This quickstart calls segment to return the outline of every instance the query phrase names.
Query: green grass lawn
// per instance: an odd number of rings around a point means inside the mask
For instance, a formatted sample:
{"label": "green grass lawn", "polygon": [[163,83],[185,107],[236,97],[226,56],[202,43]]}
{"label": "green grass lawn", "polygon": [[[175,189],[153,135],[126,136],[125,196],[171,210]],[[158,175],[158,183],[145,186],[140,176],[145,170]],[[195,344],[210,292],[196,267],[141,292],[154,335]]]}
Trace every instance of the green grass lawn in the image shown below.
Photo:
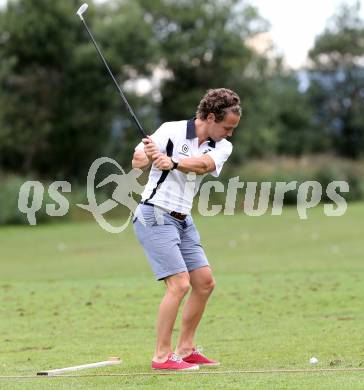
{"label": "green grass lawn", "polygon": [[[364,283],[364,245],[363,238],[364,204],[351,204],[346,216],[338,218],[324,217],[322,206],[309,211],[309,220],[299,221],[296,209],[286,209],[282,217],[265,216],[256,218],[239,215],[232,217],[194,218],[216,277],[217,285],[199,329],[197,342],[205,348],[206,354],[221,361],[220,374],[191,374],[109,377],[0,379],[0,389],[94,388],[179,389],[192,388],[265,389],[364,389],[364,372],[313,372],[317,368],[339,368],[364,367]],[[131,228],[119,235],[106,234],[93,222],[85,223],[53,224],[34,227],[0,227],[0,375],[32,375],[41,370],[104,360],[109,356],[121,356],[124,364],[80,373],[148,373],[154,346],[154,327],[156,311],[164,289],[163,284],[155,281]],[[280,368],[313,370],[307,373],[223,374],[226,370],[281,369]],[[320,360],[318,366],[311,367],[308,361],[314,355]]]}

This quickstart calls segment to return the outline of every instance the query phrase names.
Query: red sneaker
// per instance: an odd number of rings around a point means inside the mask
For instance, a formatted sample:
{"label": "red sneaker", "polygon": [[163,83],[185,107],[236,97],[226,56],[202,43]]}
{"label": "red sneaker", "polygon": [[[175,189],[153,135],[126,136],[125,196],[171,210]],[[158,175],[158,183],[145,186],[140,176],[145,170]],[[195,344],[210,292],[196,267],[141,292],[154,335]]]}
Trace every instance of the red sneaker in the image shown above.
{"label": "red sneaker", "polygon": [[186,362],[179,356],[173,353],[170,353],[166,361],[162,363],[157,363],[159,362],[152,361],[152,369],[159,370],[182,370],[180,371],[189,370],[198,370],[199,366],[196,364]]}
{"label": "red sneaker", "polygon": [[204,366],[209,366],[211,367],[218,366],[221,364],[217,361],[211,360],[206,357],[202,354],[202,348],[200,347],[198,348],[193,348],[193,350],[191,354],[183,358],[183,360],[187,363],[196,364]]}

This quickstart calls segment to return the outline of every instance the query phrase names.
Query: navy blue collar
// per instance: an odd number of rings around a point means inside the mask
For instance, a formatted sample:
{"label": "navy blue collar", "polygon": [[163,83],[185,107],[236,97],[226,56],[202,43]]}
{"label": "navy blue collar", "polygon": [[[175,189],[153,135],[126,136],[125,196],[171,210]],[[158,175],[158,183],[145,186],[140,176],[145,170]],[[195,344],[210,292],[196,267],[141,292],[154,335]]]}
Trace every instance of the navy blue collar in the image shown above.
{"label": "navy blue collar", "polygon": [[[196,133],[195,122],[196,117],[193,118],[188,120],[187,123],[186,139],[193,139],[197,137]],[[208,146],[215,148],[216,144],[216,142],[210,138],[208,138]]]}
{"label": "navy blue collar", "polygon": [[188,120],[187,122],[187,126],[186,139],[191,139],[196,138],[195,120],[196,119],[195,117],[193,118]]}
{"label": "navy blue collar", "polygon": [[209,137],[208,140],[208,146],[212,148],[215,148],[216,144],[216,142],[212,139]]}

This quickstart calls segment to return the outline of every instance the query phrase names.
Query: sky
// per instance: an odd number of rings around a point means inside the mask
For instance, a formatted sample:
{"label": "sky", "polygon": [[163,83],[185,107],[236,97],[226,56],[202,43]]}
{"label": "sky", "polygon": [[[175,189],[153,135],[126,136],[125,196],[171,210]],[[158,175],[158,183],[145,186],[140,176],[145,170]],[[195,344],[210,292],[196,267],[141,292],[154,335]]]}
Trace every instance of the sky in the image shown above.
{"label": "sky", "polygon": [[[354,4],[356,0],[348,0],[344,1],[340,0],[250,0],[249,3],[255,6],[259,9],[261,15],[270,22],[271,26],[270,33],[274,43],[279,50],[285,57],[286,64],[291,67],[297,69],[306,64],[307,54],[310,49],[314,46],[315,37],[323,31],[329,18],[336,12],[341,4]],[[364,0],[361,0],[361,13],[364,18]]]}
{"label": "sky", "polygon": [[[285,56],[286,64],[291,67],[297,69],[305,65],[308,51],[314,44],[315,37],[323,31],[327,21],[335,12],[338,8],[340,4],[353,4],[357,0],[248,0],[249,3],[256,6],[259,10],[261,15],[270,22],[271,26],[270,33],[274,43],[279,51]],[[360,0],[361,6],[361,12],[364,19],[364,0]],[[0,0],[0,7],[4,5],[7,0]],[[106,0],[99,0],[100,2]]]}

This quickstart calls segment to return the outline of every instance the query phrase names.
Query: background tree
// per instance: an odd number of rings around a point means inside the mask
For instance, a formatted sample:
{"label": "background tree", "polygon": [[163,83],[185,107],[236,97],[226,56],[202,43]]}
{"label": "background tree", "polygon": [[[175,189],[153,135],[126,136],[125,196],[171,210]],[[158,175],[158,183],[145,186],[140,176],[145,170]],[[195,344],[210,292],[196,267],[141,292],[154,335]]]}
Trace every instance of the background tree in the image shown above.
{"label": "background tree", "polygon": [[[363,48],[363,23],[360,19],[357,7],[343,8],[320,37],[311,51],[312,64],[309,93],[300,92],[298,74],[286,70],[272,46],[262,53],[250,44],[251,39],[268,29],[268,24],[251,5],[240,0],[185,0],[181,1],[159,0],[112,0],[96,5],[91,3],[86,17],[119,82],[127,89],[127,94],[147,132],[153,132],[162,121],[185,119],[192,116],[201,97],[209,88],[226,87],[236,90],[242,98],[243,114],[241,124],[233,139],[235,147],[230,163],[237,165],[252,157],[263,158],[276,155],[299,155],[333,150],[344,156],[359,157],[363,152],[363,119],[364,76],[362,64]],[[0,11],[1,32],[0,37],[0,170],[54,178],[83,179],[90,165],[98,156],[106,155],[117,159],[125,168],[129,167],[133,149],[140,137],[75,13],[79,0],[51,3],[47,0],[10,0],[7,8]],[[143,95],[133,87],[141,77],[150,78],[157,70],[162,76],[155,90]]]}
{"label": "background tree", "polygon": [[360,8],[358,1],[354,6],[343,6],[332,19],[325,31],[317,38],[314,46],[310,51],[309,55],[313,63],[310,74],[311,84],[308,94],[315,111],[314,119],[318,127],[322,128],[322,132],[329,140],[333,150],[340,155],[353,158],[357,158],[364,155],[364,70],[363,66],[364,50],[364,24],[359,14]]}
{"label": "background tree", "polygon": [[298,76],[294,72],[286,70],[282,64],[282,60],[277,56],[274,60],[262,56],[257,60],[264,65],[259,65],[260,72],[250,78],[250,87],[242,122],[241,131],[237,132],[238,143],[242,154],[236,162],[249,158],[265,158],[280,155],[297,156],[319,150],[318,137],[315,133],[312,121],[312,109],[305,93],[300,91]]}
{"label": "background tree", "polygon": [[[52,2],[45,0],[12,0],[1,16],[3,33],[0,48],[0,55],[4,60],[0,69],[2,88],[0,96],[2,109],[0,132],[0,165],[5,169],[25,173],[32,172],[53,177],[84,177],[85,173],[93,160],[111,148],[130,127],[129,121],[119,119],[128,117],[117,93],[75,13],[80,1]],[[152,47],[150,23],[144,22],[142,11],[138,4],[132,1],[122,1],[98,8],[91,4],[87,17],[111,65],[120,79],[135,77],[141,74],[148,74],[148,65],[156,54]]]}
{"label": "background tree", "polygon": [[[287,75],[283,70],[282,61],[274,52],[274,47],[267,48],[266,52],[257,52],[249,42],[251,38],[267,30],[269,25],[259,14],[256,8],[237,0],[231,0],[223,2],[216,0],[188,0],[181,2],[173,2],[160,0],[152,5],[147,1],[143,2],[148,17],[152,20],[156,36],[161,46],[162,63],[170,77],[162,83],[160,111],[161,121],[188,118],[192,116],[201,97],[208,88],[226,87],[236,90],[243,99],[243,111],[242,124],[234,137],[234,153],[231,160],[237,164],[250,157],[263,157],[280,153],[299,155],[312,148],[313,141],[309,135],[311,110],[303,94],[299,92],[297,78],[293,75]],[[307,142],[303,140],[307,136]]]}
{"label": "background tree", "polygon": [[223,2],[216,0],[190,0],[179,2],[165,1],[161,0],[151,6],[144,2],[147,10],[153,20],[154,30],[161,47],[164,67],[170,72],[171,77],[163,83],[161,90],[162,98],[160,108],[161,120],[168,120],[189,117],[194,114],[197,103],[207,89],[223,86],[238,89],[244,85],[244,72],[251,60],[253,53],[244,43],[244,39],[265,28],[264,20],[260,19],[254,8],[248,7],[239,7],[240,2],[236,0],[230,0]]}

